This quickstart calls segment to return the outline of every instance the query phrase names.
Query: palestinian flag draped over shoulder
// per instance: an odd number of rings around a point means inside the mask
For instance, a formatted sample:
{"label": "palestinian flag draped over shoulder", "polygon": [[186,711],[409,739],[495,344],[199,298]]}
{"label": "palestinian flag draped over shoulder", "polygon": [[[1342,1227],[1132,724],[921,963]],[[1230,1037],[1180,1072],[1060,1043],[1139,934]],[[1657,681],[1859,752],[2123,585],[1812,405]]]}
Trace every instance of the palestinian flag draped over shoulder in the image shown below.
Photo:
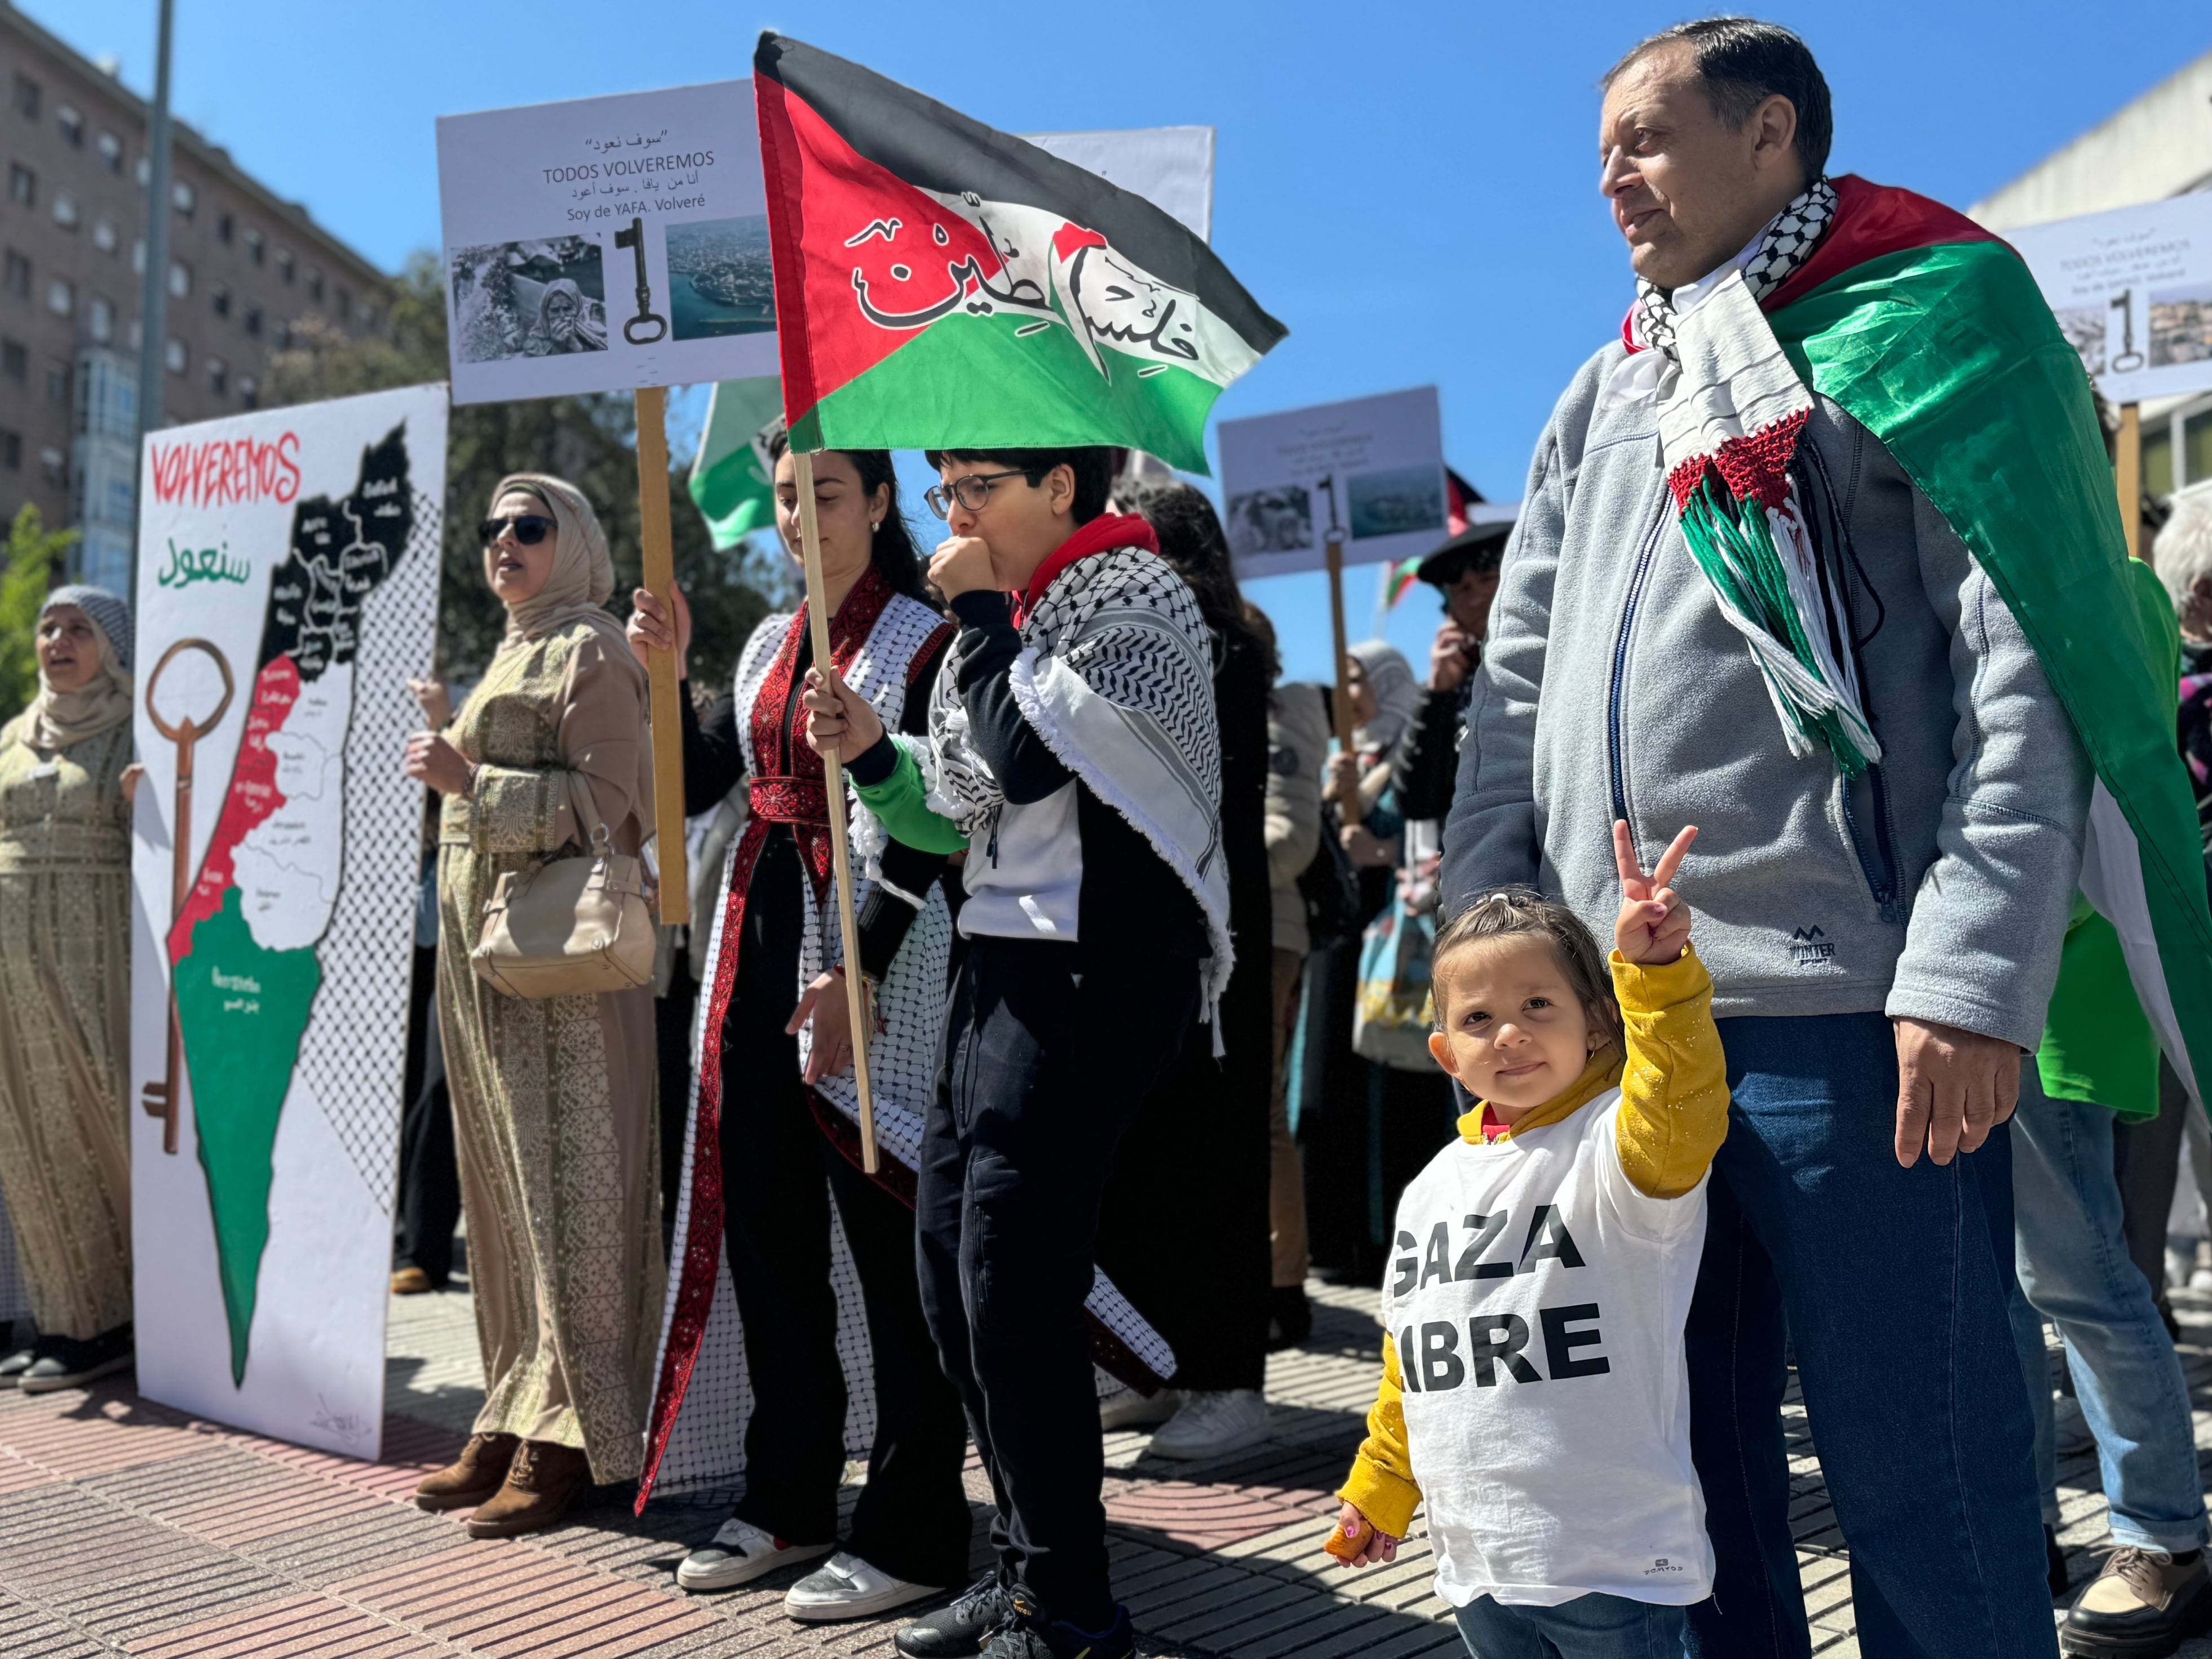
{"label": "palestinian flag draped over shoulder", "polygon": [[994,131],[860,66],[769,33],[757,48],[755,87],[767,191],[786,408],[795,448],[1113,445],[1142,448],[1185,470],[1204,472],[1203,425],[1216,396],[1285,335],[1196,234],[1149,202],[1021,140]]}
{"label": "palestinian flag draped over shoulder", "polygon": [[[2025,630],[2098,774],[2081,888],[2120,933],[2136,991],[2177,1070],[2200,1101],[2212,1078],[2212,931],[2194,808],[2175,743],[2174,684],[2168,648],[2150,632],[2131,584],[2114,483],[2086,374],[2025,264],[2005,243],[1954,211],[1913,192],[1839,178],[1835,220],[1807,261],[1760,304],[1774,337],[1802,384],[1838,404],[1879,438],[1972,551]],[[1757,453],[1768,430],[1748,419],[1713,463],[1740,502],[1759,492]]]}

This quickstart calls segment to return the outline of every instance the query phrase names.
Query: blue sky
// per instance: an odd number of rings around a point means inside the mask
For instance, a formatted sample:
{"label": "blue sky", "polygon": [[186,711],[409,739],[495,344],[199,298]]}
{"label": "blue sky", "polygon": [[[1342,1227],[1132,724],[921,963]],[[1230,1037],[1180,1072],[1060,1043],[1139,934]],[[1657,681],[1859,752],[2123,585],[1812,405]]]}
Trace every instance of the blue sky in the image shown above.
{"label": "blue sky", "polygon": [[[174,101],[178,114],[387,269],[438,239],[433,119],[436,114],[743,76],[758,28],[780,27],[902,80],[990,125],[1014,131],[1207,123],[1218,128],[1213,243],[1291,337],[1218,404],[1231,418],[1432,381],[1440,386],[1447,458],[1490,497],[1517,497],[1533,442],[1560,386],[1616,325],[1631,292],[1625,258],[1595,191],[1596,77],[1636,38],[1705,8],[1587,0],[1572,5],[1185,3],[1153,14],[973,0],[945,11],[872,0],[802,9],[672,0],[613,9],[578,0],[178,1]],[[2212,46],[2212,9],[2163,0],[2102,0],[2093,15],[2076,3],[1866,0],[1850,6],[1771,5],[1764,13],[1804,33],[1832,81],[1838,110],[1834,166],[1966,206]],[[151,86],[153,0],[17,0],[24,10],[88,55],[116,54],[131,86]],[[1327,673],[1327,615],[1318,576],[1255,585],[1283,634],[1289,672],[1310,678]],[[1419,661],[1437,612],[1420,589],[1394,616],[1389,633]],[[1374,576],[1355,569],[1346,588],[1355,636],[1372,613]]]}

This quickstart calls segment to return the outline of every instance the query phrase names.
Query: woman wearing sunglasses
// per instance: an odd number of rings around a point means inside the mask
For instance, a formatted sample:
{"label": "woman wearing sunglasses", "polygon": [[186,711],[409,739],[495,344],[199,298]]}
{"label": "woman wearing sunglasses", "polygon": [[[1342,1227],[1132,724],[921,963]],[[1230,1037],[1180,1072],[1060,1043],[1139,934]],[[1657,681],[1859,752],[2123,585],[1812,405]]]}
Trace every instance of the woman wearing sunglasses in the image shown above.
{"label": "woman wearing sunglasses", "polygon": [[[703,988],[684,1200],[677,1222],[678,1267],[650,1431],[646,1479],[745,1488],[732,1518],[679,1566],[678,1583],[693,1591],[730,1589],[796,1563],[829,1556],[785,1598],[792,1618],[816,1621],[876,1616],[963,1582],[971,1523],[960,1478],[966,1423],[923,1319],[916,1278],[911,1164],[933,1074],[951,928],[939,880],[947,860],[858,833],[875,847],[854,862],[864,972],[877,1010],[868,1050],[882,1175],[861,1173],[846,988],[841,973],[823,763],[805,742],[804,693],[813,657],[805,611],[763,621],[743,652],[733,684],[701,718],[684,698],[685,807],[696,815],[747,782],[750,819],[727,856]],[[828,452],[814,458],[814,490],[835,671],[894,728],[920,732],[951,627],[928,601],[887,452]],[[840,1320],[865,1322],[872,1376],[853,1378],[852,1392],[873,1400],[869,1473],[841,1544],[837,1498],[847,1455],[848,1380],[841,1357]],[[641,589],[629,631],[641,662],[652,648],[689,650],[690,617],[678,592],[673,614]],[[799,549],[796,470],[780,429],[771,441],[779,527],[787,550]],[[718,1264],[726,1259],[736,1305],[718,1291]],[[849,1266],[833,1251],[832,1201]],[[749,1355],[752,1411],[740,1417]]]}
{"label": "woman wearing sunglasses", "polygon": [[654,1034],[650,989],[535,1000],[504,995],[475,976],[469,962],[486,900],[503,874],[592,846],[603,829],[617,853],[635,855],[651,827],[646,681],[606,604],[614,580],[605,538],[589,502],[568,483],[539,474],[503,479],[482,530],[486,580],[507,611],[507,631],[482,682],[447,729],[409,738],[405,769],[441,794],[439,1004],[488,1396],[460,1459],[420,1486],[416,1503],[428,1510],[472,1510],[471,1534],[501,1537],[555,1525],[581,1487],[637,1475],[664,1281],[653,1136]]}

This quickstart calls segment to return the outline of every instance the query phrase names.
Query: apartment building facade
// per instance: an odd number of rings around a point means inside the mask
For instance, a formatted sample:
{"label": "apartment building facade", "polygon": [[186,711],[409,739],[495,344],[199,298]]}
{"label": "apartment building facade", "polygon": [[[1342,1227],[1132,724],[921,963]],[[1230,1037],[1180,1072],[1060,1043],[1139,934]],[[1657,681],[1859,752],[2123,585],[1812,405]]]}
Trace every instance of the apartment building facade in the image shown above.
{"label": "apartment building facade", "polygon": [[[74,52],[4,0],[0,3],[0,514],[35,502],[48,523],[80,530],[71,574],[121,590],[127,581],[135,525],[137,408],[147,216],[149,106],[110,72]],[[270,356],[310,317],[349,334],[381,329],[389,300],[389,282],[374,265],[242,171],[221,148],[173,122],[162,424],[195,422],[258,406]]]}

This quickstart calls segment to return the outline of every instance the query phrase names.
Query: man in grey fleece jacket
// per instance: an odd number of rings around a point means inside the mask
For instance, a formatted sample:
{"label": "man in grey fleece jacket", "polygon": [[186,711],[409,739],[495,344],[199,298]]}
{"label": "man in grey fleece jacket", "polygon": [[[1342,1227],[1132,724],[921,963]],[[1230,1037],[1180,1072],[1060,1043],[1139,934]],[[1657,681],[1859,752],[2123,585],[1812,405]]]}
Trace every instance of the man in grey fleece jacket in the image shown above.
{"label": "man in grey fleece jacket", "polygon": [[[1735,1106],[1713,1179],[1706,1256],[1687,1327],[1694,1447],[1719,1567],[1714,1599],[1692,1613],[1693,1654],[1806,1654],[1780,1421],[1788,1338],[1850,1549],[1863,1652],[2002,1659],[2054,1652],[2026,1398],[2007,1331],[2013,1255],[2008,1129],[2022,1051],[2038,1043],[2077,877],[2090,783],[2088,763],[2030,645],[1966,548],[1877,440],[1832,402],[1818,398],[1800,446],[1802,506],[1842,605],[1881,762],[1850,783],[1826,750],[1793,757],[1759,671],[1690,554],[1665,480],[1651,397],[1637,395],[1616,341],[1576,374],[1539,443],[1473,698],[1441,877],[1448,913],[1506,884],[1533,884],[1597,922],[1620,902],[1608,827],[1626,818],[1644,857],[1686,822],[1701,830],[1680,882],[1694,893]],[[1750,255],[1771,221],[1822,172],[1830,129],[1826,85],[1801,40],[1774,26],[1710,19],[1647,40],[1608,76],[1601,140],[1604,190],[1640,276],[1676,295]]]}

